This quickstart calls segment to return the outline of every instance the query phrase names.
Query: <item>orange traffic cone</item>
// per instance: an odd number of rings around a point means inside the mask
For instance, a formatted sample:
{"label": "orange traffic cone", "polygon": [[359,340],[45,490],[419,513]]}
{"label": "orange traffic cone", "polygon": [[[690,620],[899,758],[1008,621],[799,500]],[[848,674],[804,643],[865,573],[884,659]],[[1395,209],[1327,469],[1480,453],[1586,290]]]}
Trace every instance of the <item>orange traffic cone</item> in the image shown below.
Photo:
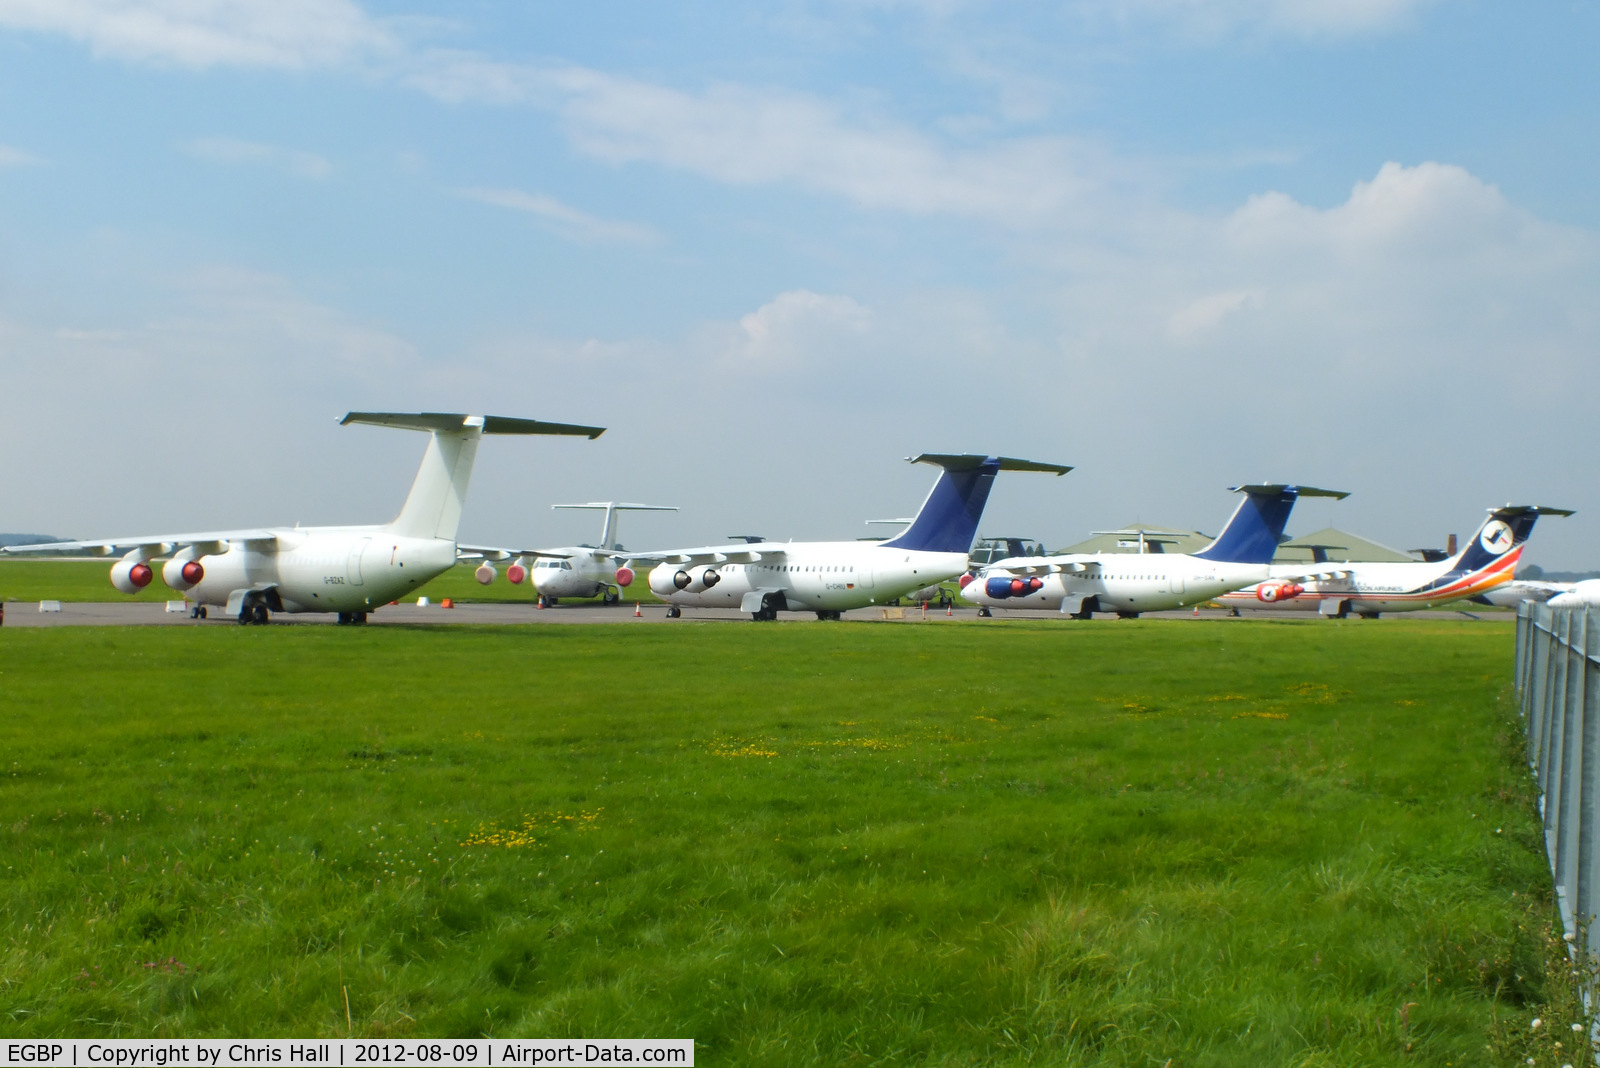
{"label": "orange traffic cone", "polygon": [[441,608],[450,609],[454,607],[452,598],[444,598],[441,602]]}
{"label": "orange traffic cone", "polygon": [[1200,614],[1200,610],[1198,605],[1194,608],[1193,615],[1197,618]]}
{"label": "orange traffic cone", "polygon": [[642,603],[636,602],[634,617],[638,618],[642,617],[641,604]]}
{"label": "orange traffic cone", "polygon": [[953,616],[953,605],[947,605],[947,617]]}

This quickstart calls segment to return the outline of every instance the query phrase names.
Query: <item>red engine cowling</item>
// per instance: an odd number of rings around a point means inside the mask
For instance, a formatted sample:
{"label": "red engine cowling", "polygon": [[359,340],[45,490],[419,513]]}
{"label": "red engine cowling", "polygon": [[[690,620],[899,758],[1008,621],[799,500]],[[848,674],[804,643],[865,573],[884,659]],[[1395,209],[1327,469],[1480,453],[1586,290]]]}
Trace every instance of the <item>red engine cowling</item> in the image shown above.
{"label": "red engine cowling", "polygon": [[165,584],[176,591],[185,591],[200,583],[205,575],[205,570],[200,562],[191,558],[180,557],[169,560],[162,569],[162,578]]}
{"label": "red engine cowling", "polygon": [[482,585],[488,585],[493,582],[497,574],[496,569],[489,564],[485,563],[480,565],[474,572],[475,579]]}
{"label": "red engine cowling", "polygon": [[521,563],[513,563],[507,568],[506,577],[509,582],[514,585],[519,585],[527,578],[527,570]]}
{"label": "red engine cowling", "polygon": [[634,571],[625,566],[617,568],[615,581],[619,587],[627,587],[631,585],[635,577]]}
{"label": "red engine cowling", "polygon": [[969,572],[962,574],[958,580],[958,587],[964,590],[970,583],[974,581],[976,576]]}
{"label": "red engine cowling", "polygon": [[131,595],[138,592],[150,584],[154,576],[154,572],[146,562],[124,559],[112,567],[110,575],[112,585],[120,592]]}
{"label": "red engine cowling", "polygon": [[1292,598],[1304,592],[1304,587],[1296,583],[1264,583],[1257,586],[1256,595],[1259,600],[1266,603],[1274,603]]}

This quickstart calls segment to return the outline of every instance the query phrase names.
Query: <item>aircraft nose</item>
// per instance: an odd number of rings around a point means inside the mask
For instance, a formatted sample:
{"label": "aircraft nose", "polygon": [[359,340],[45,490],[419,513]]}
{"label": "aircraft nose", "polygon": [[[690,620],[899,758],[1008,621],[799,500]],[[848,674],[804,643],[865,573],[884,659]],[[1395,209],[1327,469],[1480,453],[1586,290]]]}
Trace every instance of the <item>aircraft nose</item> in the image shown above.
{"label": "aircraft nose", "polygon": [[983,580],[980,572],[980,576],[963,586],[960,591],[960,596],[964,599],[974,603],[981,603]]}

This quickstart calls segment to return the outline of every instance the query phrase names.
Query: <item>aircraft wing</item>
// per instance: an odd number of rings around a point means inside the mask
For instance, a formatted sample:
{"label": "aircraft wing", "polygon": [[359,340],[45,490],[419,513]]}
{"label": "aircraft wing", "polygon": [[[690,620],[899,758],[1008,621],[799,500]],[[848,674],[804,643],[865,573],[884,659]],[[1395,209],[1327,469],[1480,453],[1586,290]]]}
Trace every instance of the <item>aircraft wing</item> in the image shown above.
{"label": "aircraft wing", "polygon": [[1068,562],[1048,562],[1044,561],[1032,562],[1008,562],[1003,560],[984,566],[989,569],[1002,571],[1021,576],[1031,576],[1053,574],[1098,574],[1100,565],[1096,563]]}
{"label": "aircraft wing", "polygon": [[614,555],[631,563],[669,563],[691,566],[706,564],[737,563],[750,563],[780,561],[786,558],[786,551],[780,547],[765,548],[766,543],[756,543],[760,548],[711,547],[659,552],[620,552]]}
{"label": "aircraft wing", "polygon": [[220,553],[228,543],[241,542],[252,548],[268,548],[276,543],[281,531],[257,529],[135,536],[0,547],[0,553],[16,555],[48,554],[109,556],[121,550],[144,550],[150,557],[166,555],[187,546],[197,546],[205,549],[205,555]]}
{"label": "aircraft wing", "polygon": [[457,543],[457,560],[479,559],[501,561],[518,557],[541,557],[568,559],[575,555],[569,552],[532,549],[512,549],[508,548],[465,545]]}
{"label": "aircraft wing", "polygon": [[1354,571],[1346,566],[1341,568],[1313,570],[1294,574],[1272,574],[1270,581],[1285,581],[1299,583],[1332,579],[1348,579],[1353,577]]}

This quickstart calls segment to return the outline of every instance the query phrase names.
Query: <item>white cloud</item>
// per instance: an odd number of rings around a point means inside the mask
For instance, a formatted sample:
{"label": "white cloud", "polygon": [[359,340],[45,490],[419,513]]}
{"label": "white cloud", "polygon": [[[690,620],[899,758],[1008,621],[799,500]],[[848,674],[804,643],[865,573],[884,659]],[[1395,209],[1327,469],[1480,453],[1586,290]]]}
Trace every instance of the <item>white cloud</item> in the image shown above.
{"label": "white cloud", "polygon": [[322,156],[303,150],[291,149],[232,138],[203,138],[188,143],[184,149],[191,155],[204,161],[231,165],[246,164],[263,165],[282,170],[301,178],[320,179],[327,177],[332,172],[332,164]]}
{"label": "white cloud", "polygon": [[32,154],[8,145],[0,144],[0,170],[42,164],[43,160]]}
{"label": "white cloud", "polygon": [[833,368],[854,351],[858,340],[868,329],[872,320],[868,310],[849,296],[817,293],[804,289],[785,292],[740,318],[736,326],[725,328],[727,340],[725,354],[726,365],[742,369],[760,370]]}
{"label": "white cloud", "polygon": [[808,95],[739,85],[717,85],[696,94],[581,69],[568,68],[554,78],[566,96],[558,107],[579,150],[615,162],[646,161],[736,185],[785,184],[843,197],[863,206],[924,214],[951,213],[1018,223],[1055,213],[1083,197],[1093,183],[1084,176],[1083,147],[1060,137],[1017,138],[974,149],[952,149],[904,125],[872,117],[850,119],[833,105]]}
{"label": "white cloud", "polygon": [[389,33],[351,0],[55,0],[0,0],[0,27],[59,34],[84,43],[98,56],[198,68],[233,66],[297,69],[337,66],[392,52],[398,45]]}
{"label": "white cloud", "polygon": [[652,228],[593,216],[547,195],[510,189],[465,188],[456,191],[464,198],[525,213],[535,218],[540,224],[560,236],[579,243],[617,243],[650,244],[659,241],[660,235]]}
{"label": "white cloud", "polygon": [[1262,295],[1259,290],[1245,289],[1209,294],[1196,299],[1174,313],[1169,322],[1169,333],[1174,339],[1182,341],[1191,340],[1216,328],[1224,319],[1246,308],[1259,306],[1262,302]]}
{"label": "white cloud", "polygon": [[1152,26],[1205,42],[1237,34],[1267,34],[1314,38],[1330,38],[1385,32],[1404,26],[1426,7],[1433,6],[1441,0],[1080,0],[1079,9],[1093,19],[1146,29]]}

